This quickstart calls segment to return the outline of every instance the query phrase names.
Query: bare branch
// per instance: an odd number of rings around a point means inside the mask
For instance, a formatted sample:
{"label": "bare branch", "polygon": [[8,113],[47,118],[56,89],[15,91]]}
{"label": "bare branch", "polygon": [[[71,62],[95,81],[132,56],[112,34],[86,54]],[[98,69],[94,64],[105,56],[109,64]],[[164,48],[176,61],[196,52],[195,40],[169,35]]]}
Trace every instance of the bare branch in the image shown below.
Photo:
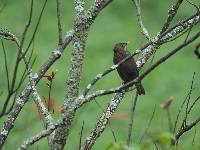
{"label": "bare branch", "polygon": [[[178,111],[174,125],[173,132],[174,133],[175,133],[178,121],[179,117],[184,106],[186,102],[190,97],[191,93],[192,95],[193,87],[194,79],[194,75],[193,75],[191,83],[190,88],[187,95],[181,105]],[[184,118],[183,123],[185,120]]]}
{"label": "bare branch", "polygon": [[145,130],[141,137],[139,141],[140,144],[147,133],[149,129],[155,114],[156,110],[156,104],[154,108],[153,111],[153,112],[147,126],[145,129]]}
{"label": "bare branch", "polygon": [[108,124],[109,120],[111,117],[111,116],[115,111],[119,105],[123,98],[125,93],[124,89],[122,92],[115,94],[106,110],[102,115],[98,121],[95,127],[91,132],[89,136],[88,136],[84,142],[84,143],[81,148],[81,150],[90,150],[95,143],[97,138],[98,138],[105,129],[107,124]]}
{"label": "bare branch", "polygon": [[199,58],[197,59],[200,59],[200,54],[199,47],[200,49],[200,44],[199,42],[196,46],[196,47],[194,51],[195,55]]}
{"label": "bare branch", "polygon": [[63,41],[62,38],[62,30],[61,21],[60,8],[60,0],[56,0],[57,16],[57,20],[58,32],[59,41],[59,45],[61,45]]}
{"label": "bare branch", "polygon": [[61,123],[62,122],[58,121],[57,124],[53,125],[46,129],[34,136],[30,138],[23,142],[24,143],[20,146],[19,150],[24,150],[28,149],[29,146],[32,145],[41,139],[46,137],[52,133]]}
{"label": "bare branch", "polygon": [[[112,128],[110,120],[108,122],[109,127],[113,137],[114,141],[117,142],[117,140],[113,129]],[[95,100],[95,102],[101,110],[102,112],[103,114],[104,112],[104,110],[102,106]]]}
{"label": "bare branch", "polygon": [[200,96],[198,96],[194,101],[188,110],[188,115],[190,113],[192,109],[195,105],[200,99]]}
{"label": "bare branch", "polygon": [[131,143],[132,132],[134,120],[136,106],[138,97],[137,91],[136,94],[134,98],[132,99],[131,112],[130,110],[131,113],[129,125],[128,132],[127,143],[126,143],[129,148]]}
{"label": "bare branch", "polygon": [[83,121],[80,134],[79,145],[79,150],[81,149],[82,138],[83,134],[84,125],[84,121]]}
{"label": "bare branch", "polygon": [[178,141],[181,136],[185,133],[190,130],[200,122],[200,116],[199,118],[195,120],[195,121],[181,129],[175,136],[175,140]]}
{"label": "bare branch", "polygon": [[27,32],[30,26],[32,20],[33,6],[33,0],[31,0],[30,12],[28,21],[24,29],[24,32],[23,32],[21,41],[20,50],[23,46],[26,35]]}
{"label": "bare branch", "polygon": [[141,29],[142,30],[140,30],[143,35],[144,35],[150,42],[151,38],[149,34],[148,31],[145,27],[143,23],[141,13],[140,4],[140,0],[131,0],[134,2],[136,9],[138,21],[139,25]]}
{"label": "bare branch", "polygon": [[[38,30],[39,25],[41,21],[43,13],[47,3],[47,0],[45,0],[45,2],[44,3],[41,11],[39,17],[35,28],[33,34],[29,43],[24,54],[26,54],[29,49],[31,45],[34,40],[35,37]],[[22,55],[21,59],[23,57]]]}
{"label": "bare branch", "polygon": [[168,17],[163,27],[162,28],[161,33],[162,33],[166,31],[170,25],[170,24],[174,18],[179,8],[179,7],[183,1],[184,0],[177,0],[176,3],[177,4],[172,5],[168,12]]}
{"label": "bare branch", "polygon": [[7,86],[8,92],[12,92],[10,90],[10,85],[9,76],[8,65],[7,61],[7,57],[4,45],[3,40],[1,40],[1,42],[3,50],[4,58],[4,62],[6,73]]}

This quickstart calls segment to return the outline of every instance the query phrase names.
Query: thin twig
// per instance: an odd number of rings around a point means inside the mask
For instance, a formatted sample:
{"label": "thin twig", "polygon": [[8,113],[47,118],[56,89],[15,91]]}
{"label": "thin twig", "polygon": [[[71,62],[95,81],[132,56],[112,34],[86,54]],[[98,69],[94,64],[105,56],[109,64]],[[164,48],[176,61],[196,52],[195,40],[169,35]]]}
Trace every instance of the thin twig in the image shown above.
{"label": "thin twig", "polygon": [[16,91],[11,105],[7,112],[5,113],[6,115],[11,112],[11,111],[13,108],[16,101],[16,99],[18,95],[18,91]]}
{"label": "thin twig", "polygon": [[57,10],[57,21],[58,31],[59,43],[57,44],[61,45],[63,41],[62,38],[62,30],[61,21],[60,8],[60,0],[56,0],[56,4],[57,8],[56,6]]}
{"label": "thin twig", "polygon": [[191,2],[188,0],[185,1],[187,2],[191,5],[196,8],[197,12],[199,11],[199,7],[195,4]]}
{"label": "thin twig", "polygon": [[194,135],[192,141],[192,145],[194,145],[197,132],[197,129],[195,127]]}
{"label": "thin twig", "polygon": [[179,128],[184,128],[184,126],[188,123],[186,123],[189,113],[188,114],[189,105],[191,97],[191,96],[193,89],[194,82],[195,76],[195,71],[193,74],[192,81],[190,89],[191,92],[190,93],[188,96],[186,103],[185,114],[185,116],[182,122],[182,126]]}
{"label": "thin twig", "polygon": [[145,129],[145,130],[141,137],[139,141],[140,144],[147,133],[150,127],[156,111],[156,106],[155,104],[153,111],[153,112],[147,126]]}
{"label": "thin twig", "polygon": [[11,91],[10,92],[10,87],[9,74],[8,66],[7,57],[4,45],[3,40],[1,40],[2,47],[4,56],[4,62],[6,73],[7,87],[8,92],[10,93]]}
{"label": "thin twig", "polygon": [[200,59],[200,54],[199,47],[200,49],[200,44],[199,42],[196,46],[196,47],[194,51],[195,55],[199,58],[197,59]]}
{"label": "thin twig", "polygon": [[193,83],[194,77],[194,75],[193,75],[191,83],[190,88],[185,98],[180,107],[178,111],[178,113],[176,117],[176,119],[174,125],[173,133],[175,133],[178,121],[180,114],[183,108],[186,101],[187,101],[188,97],[190,97],[191,94],[193,89],[193,85],[194,81]]}
{"label": "thin twig", "polygon": [[173,132],[173,128],[171,114],[170,113],[169,106],[166,110],[167,112],[168,124],[169,128],[169,132],[172,133]]}
{"label": "thin twig", "polygon": [[191,32],[192,28],[192,26],[188,31],[188,33],[186,37],[184,42],[186,42]]}
{"label": "thin twig", "polygon": [[[25,56],[28,51],[31,45],[34,40],[36,34],[38,30],[39,25],[41,21],[44,10],[46,6],[48,0],[44,0],[46,1],[44,3],[41,11],[39,17],[35,28],[33,34],[29,43],[24,54]],[[22,55],[21,59],[23,57]]]}
{"label": "thin twig", "polygon": [[175,136],[176,141],[178,141],[179,138],[185,133],[190,130],[200,122],[200,117],[193,122],[181,129]]}
{"label": "thin twig", "polygon": [[[21,76],[20,81],[18,83],[16,87],[13,91],[16,92],[18,89],[19,91],[19,89],[24,82],[28,74],[27,75],[27,71],[25,68],[24,71]],[[31,53],[28,59],[28,65],[29,63],[31,68],[32,68],[37,58],[37,56],[34,57],[32,62],[30,65],[31,60],[33,56],[33,50],[32,48]]]}
{"label": "thin twig", "polygon": [[194,101],[188,110],[188,115],[190,113],[192,109],[195,105],[200,99],[200,96],[198,96]]}
{"label": "thin twig", "polygon": [[132,99],[131,112],[130,110],[131,114],[130,112],[131,116],[130,114],[130,120],[128,129],[128,133],[127,142],[126,143],[128,147],[130,147],[132,135],[132,131],[134,122],[135,111],[138,97],[138,93],[136,91],[136,94],[134,98]]}
{"label": "thin twig", "polygon": [[33,4],[34,0],[31,0],[30,12],[28,21],[24,29],[24,32],[23,32],[21,41],[20,50],[23,46],[26,35],[27,32],[31,24],[33,11]]}
{"label": "thin twig", "polygon": [[84,125],[84,121],[83,121],[80,134],[79,143],[79,150],[81,149],[82,138],[83,134]]}

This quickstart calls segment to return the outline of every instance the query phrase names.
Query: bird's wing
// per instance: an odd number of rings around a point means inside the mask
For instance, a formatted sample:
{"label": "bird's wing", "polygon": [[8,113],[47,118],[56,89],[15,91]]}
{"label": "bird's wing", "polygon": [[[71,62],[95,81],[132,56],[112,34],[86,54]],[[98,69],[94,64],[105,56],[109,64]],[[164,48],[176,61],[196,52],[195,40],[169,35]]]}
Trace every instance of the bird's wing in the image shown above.
{"label": "bird's wing", "polygon": [[[123,64],[126,69],[127,67],[127,71],[126,71],[128,75],[132,76],[135,75],[134,79],[135,78],[139,75],[138,69],[133,57],[130,58]],[[125,57],[123,58],[125,58],[131,55],[132,54],[128,51],[125,51]]]}

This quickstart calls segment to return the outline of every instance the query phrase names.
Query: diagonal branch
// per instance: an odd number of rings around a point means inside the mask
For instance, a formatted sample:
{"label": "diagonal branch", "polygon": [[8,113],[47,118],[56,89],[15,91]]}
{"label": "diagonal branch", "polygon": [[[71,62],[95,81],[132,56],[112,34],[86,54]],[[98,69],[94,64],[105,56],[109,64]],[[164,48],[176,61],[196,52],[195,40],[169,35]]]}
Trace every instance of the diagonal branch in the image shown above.
{"label": "diagonal branch", "polygon": [[178,141],[181,136],[185,133],[190,130],[200,122],[200,116],[199,118],[195,120],[195,121],[181,129],[175,136],[175,140]]}
{"label": "diagonal branch", "polygon": [[176,3],[177,4],[172,5],[168,12],[168,16],[166,21],[163,27],[162,28],[161,33],[165,32],[168,28],[170,25],[170,24],[174,18],[177,13],[177,12],[179,8],[179,7],[183,1],[184,0],[177,0]]}
{"label": "diagonal branch", "polygon": [[134,2],[136,9],[138,21],[139,25],[141,29],[142,30],[140,30],[143,35],[144,35],[150,42],[151,38],[149,34],[148,31],[145,27],[143,23],[141,13],[140,4],[140,0],[131,0]]}
{"label": "diagonal branch", "polygon": [[88,136],[84,142],[84,143],[81,148],[81,150],[90,150],[95,143],[97,139],[102,133],[105,129],[107,124],[108,124],[109,120],[119,105],[119,104],[123,99],[125,92],[124,90],[119,93],[115,94],[106,110],[102,115],[98,121],[95,127],[91,132],[89,136]]}

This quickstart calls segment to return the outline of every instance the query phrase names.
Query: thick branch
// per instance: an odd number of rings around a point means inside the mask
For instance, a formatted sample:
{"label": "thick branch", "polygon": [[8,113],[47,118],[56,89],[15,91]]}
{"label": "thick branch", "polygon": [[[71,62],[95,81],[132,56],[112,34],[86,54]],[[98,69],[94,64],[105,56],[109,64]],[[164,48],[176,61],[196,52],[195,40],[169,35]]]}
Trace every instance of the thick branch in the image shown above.
{"label": "thick branch", "polygon": [[89,136],[88,136],[84,142],[83,147],[82,145],[81,150],[90,150],[95,143],[97,138],[98,138],[105,129],[107,124],[108,124],[110,118],[115,111],[119,105],[119,104],[123,99],[125,92],[124,90],[119,93],[115,94],[106,110],[100,118],[97,123],[95,127],[91,132]]}
{"label": "thick branch", "polygon": [[75,0],[75,9],[76,15],[74,29],[75,32],[72,41],[73,46],[70,65],[68,78],[67,83],[67,88],[63,109],[61,116],[65,116],[66,119],[65,119],[63,124],[56,130],[52,136],[50,143],[51,143],[50,148],[53,149],[63,149],[66,143],[67,138],[69,134],[69,130],[71,126],[73,120],[75,116],[76,106],[76,105],[75,101],[78,96],[79,90],[79,86],[81,78],[82,72],[82,68],[84,56],[84,50],[86,42],[89,29],[94,20],[99,13],[111,0],[96,0],[92,6],[89,10],[85,12],[84,9],[84,0]]}
{"label": "thick branch", "polygon": [[168,17],[161,31],[161,33],[165,32],[168,28],[170,24],[175,16],[179,8],[179,7],[183,1],[184,0],[177,0],[176,3],[177,4],[172,5],[168,12]]}

